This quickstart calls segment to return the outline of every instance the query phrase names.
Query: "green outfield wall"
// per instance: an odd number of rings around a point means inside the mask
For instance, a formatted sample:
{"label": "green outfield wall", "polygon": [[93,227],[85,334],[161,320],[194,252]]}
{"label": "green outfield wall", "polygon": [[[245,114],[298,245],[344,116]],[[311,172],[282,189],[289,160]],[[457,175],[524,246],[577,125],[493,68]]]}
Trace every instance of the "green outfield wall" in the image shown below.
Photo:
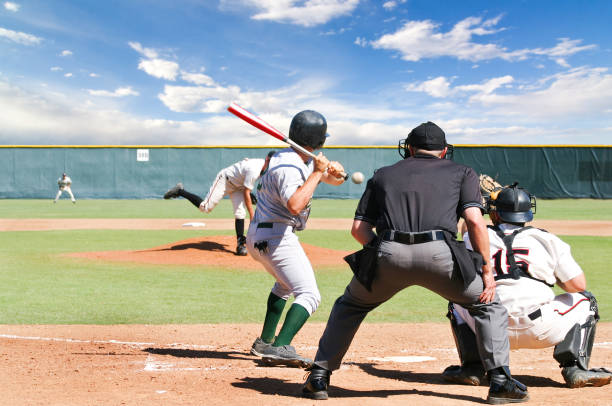
{"label": "green outfield wall", "polygon": [[[0,146],[0,198],[53,198],[57,190],[57,180],[64,171],[73,179],[72,189],[78,199],[127,199],[160,198],[169,187],[181,181],[189,191],[204,195],[218,171],[245,157],[264,157],[272,147],[191,147],[169,146]],[[472,167],[479,173],[486,173],[497,178],[500,183],[507,184],[516,181],[540,198],[612,198],[612,146],[551,146],[457,145],[455,149],[454,160]],[[354,146],[331,146],[323,150],[328,159],[342,162],[348,172],[362,171],[368,179],[378,167],[391,164],[401,159],[396,147]],[[347,182],[339,187],[320,185],[314,197],[321,198],[359,198],[366,184],[357,185]]]}

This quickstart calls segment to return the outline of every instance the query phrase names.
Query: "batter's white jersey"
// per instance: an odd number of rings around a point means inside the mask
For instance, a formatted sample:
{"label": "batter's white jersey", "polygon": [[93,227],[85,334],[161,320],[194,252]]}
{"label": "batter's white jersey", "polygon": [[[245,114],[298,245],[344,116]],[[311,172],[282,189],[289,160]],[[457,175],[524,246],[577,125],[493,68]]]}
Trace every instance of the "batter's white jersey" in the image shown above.
{"label": "batter's white jersey", "polygon": [[[496,279],[496,290],[502,303],[507,309],[509,315],[508,326],[508,334],[511,348],[543,348],[553,346],[561,342],[576,323],[584,324],[589,316],[595,314],[590,308],[590,301],[580,293],[566,293],[555,296],[553,290],[542,281],[552,285],[557,281],[565,282],[581,274],[582,270],[572,257],[570,247],[553,234],[537,229],[527,229],[517,234],[512,245],[516,263],[533,278],[522,276],[518,279],[506,277],[509,269],[506,259],[506,246],[494,230],[489,228],[490,252]],[[474,320],[465,308],[454,304],[454,310],[458,323],[466,322],[474,332]],[[507,223],[499,226],[505,235],[509,235],[519,227]],[[467,247],[472,249],[467,232],[464,236]]]}
{"label": "batter's white jersey", "polygon": [[210,188],[208,193],[200,205],[199,209],[203,212],[208,213],[212,211],[225,195],[229,195],[234,209],[234,215],[236,219],[243,219],[247,216],[244,201],[244,189],[253,190],[256,182],[259,177],[265,161],[264,159],[252,158],[246,158],[234,164],[219,171]]}
{"label": "batter's white jersey", "polygon": [[270,159],[267,172],[260,181],[261,187],[257,193],[258,202],[254,222],[275,222],[284,223],[298,230],[304,229],[310,212],[310,204],[301,212],[297,215],[291,214],[287,207],[287,202],[300,186],[304,184],[307,178],[312,174],[314,167],[312,159],[305,164],[301,157],[289,147],[278,152]]}

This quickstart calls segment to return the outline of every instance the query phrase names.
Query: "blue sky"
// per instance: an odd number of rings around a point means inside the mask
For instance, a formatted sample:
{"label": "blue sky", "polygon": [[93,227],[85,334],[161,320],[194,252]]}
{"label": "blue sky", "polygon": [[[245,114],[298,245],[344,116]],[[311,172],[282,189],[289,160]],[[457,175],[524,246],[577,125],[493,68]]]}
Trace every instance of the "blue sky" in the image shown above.
{"label": "blue sky", "polygon": [[291,116],[304,109],[316,109],[328,119],[329,145],[394,145],[419,123],[430,120],[443,127],[451,144],[612,144],[612,1],[556,1],[289,0],[52,0],[0,0],[0,144],[155,145],[274,145],[274,140],[225,111],[235,101],[287,134]]}

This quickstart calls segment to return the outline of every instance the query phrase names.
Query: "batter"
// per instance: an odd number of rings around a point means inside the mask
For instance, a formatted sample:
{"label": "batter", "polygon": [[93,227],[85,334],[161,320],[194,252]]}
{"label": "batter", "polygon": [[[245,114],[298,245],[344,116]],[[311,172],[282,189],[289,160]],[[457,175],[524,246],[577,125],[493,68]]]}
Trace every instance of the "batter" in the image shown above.
{"label": "batter", "polygon": [[[301,245],[295,232],[304,229],[309,216],[312,197],[320,181],[332,185],[343,184],[341,174],[345,169],[337,162],[331,162],[320,153],[315,160],[291,147],[277,152],[270,160],[269,167],[261,179],[257,194],[258,204],[247,235],[247,250],[276,280],[268,297],[266,314],[261,336],[256,339],[251,348],[251,353],[262,357],[267,365],[284,365],[300,367],[308,367],[312,361],[297,354],[294,347],[290,343],[312,313],[316,311],[321,299],[312,266]],[[288,137],[311,152],[322,147],[327,137],[327,124],[324,117],[318,112],[308,110],[298,113],[292,120]],[[276,329],[287,300],[292,294],[295,299],[287,313],[285,320],[275,339]]]}

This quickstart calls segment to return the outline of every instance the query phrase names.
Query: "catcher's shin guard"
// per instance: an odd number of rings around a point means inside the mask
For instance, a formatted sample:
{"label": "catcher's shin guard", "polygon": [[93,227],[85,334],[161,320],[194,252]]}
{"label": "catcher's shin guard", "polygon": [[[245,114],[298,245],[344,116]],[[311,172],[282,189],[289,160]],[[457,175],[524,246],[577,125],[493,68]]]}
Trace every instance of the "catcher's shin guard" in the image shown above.
{"label": "catcher's shin guard", "polygon": [[588,370],[588,365],[590,360],[596,329],[596,320],[592,315],[587,320],[583,325],[575,324],[567,334],[563,341],[555,346],[553,354],[553,358],[558,361],[561,367],[567,367],[576,365],[584,370]]}
{"label": "catcher's shin guard", "polygon": [[462,366],[469,365],[477,365],[481,366],[482,364],[478,350],[475,333],[470,328],[467,323],[463,320],[455,313],[453,303],[449,301],[447,317],[450,321],[451,327],[460,360]]}

